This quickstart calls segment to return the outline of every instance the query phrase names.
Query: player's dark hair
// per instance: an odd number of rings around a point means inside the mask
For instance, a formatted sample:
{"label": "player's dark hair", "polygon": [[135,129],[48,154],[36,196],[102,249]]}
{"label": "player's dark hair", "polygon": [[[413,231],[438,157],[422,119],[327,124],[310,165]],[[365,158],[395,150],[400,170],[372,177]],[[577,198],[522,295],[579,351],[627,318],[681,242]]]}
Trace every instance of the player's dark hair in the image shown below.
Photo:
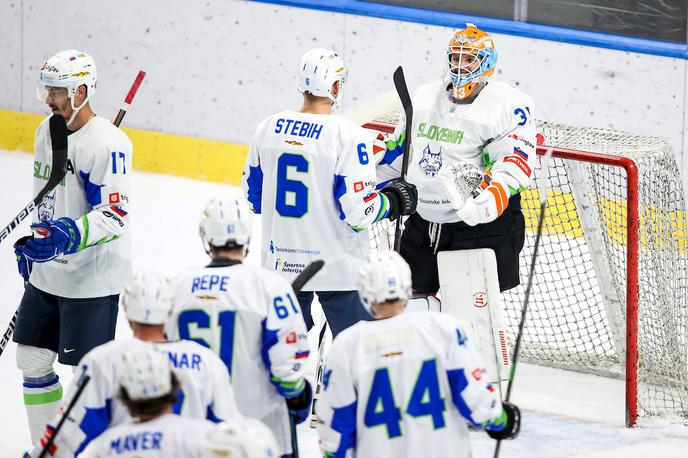
{"label": "player's dark hair", "polygon": [[144,418],[149,419],[157,417],[163,414],[168,407],[178,402],[178,393],[180,386],[179,382],[174,373],[171,373],[171,392],[161,397],[139,400],[132,400],[123,386],[120,388],[119,397],[133,418]]}

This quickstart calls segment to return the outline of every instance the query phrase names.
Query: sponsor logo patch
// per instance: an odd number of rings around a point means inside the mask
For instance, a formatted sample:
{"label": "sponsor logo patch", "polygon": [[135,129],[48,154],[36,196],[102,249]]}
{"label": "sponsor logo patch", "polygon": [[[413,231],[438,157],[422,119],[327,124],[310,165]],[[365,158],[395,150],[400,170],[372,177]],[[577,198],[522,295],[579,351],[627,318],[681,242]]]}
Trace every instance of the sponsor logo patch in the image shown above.
{"label": "sponsor logo patch", "polygon": [[113,193],[110,193],[109,196],[109,203],[112,204],[120,203],[120,194],[117,192]]}
{"label": "sponsor logo patch", "polygon": [[358,182],[354,182],[353,186],[354,192],[359,192],[363,190],[364,189],[364,185],[362,181],[356,181]]}
{"label": "sponsor logo patch", "polygon": [[475,370],[471,372],[472,377],[477,381],[479,381],[482,379],[483,373],[482,369],[478,368],[475,369]]}
{"label": "sponsor logo patch", "polygon": [[478,308],[481,308],[487,305],[487,301],[486,294],[483,292],[476,292],[474,295],[474,306]]}
{"label": "sponsor logo patch", "polygon": [[532,172],[529,166],[526,161],[524,161],[521,157],[517,156],[508,156],[504,158],[504,162],[509,162],[514,164],[525,174],[530,177]]}
{"label": "sponsor logo patch", "polygon": [[291,331],[286,337],[285,340],[286,344],[295,344],[297,341],[297,335],[295,331]]}

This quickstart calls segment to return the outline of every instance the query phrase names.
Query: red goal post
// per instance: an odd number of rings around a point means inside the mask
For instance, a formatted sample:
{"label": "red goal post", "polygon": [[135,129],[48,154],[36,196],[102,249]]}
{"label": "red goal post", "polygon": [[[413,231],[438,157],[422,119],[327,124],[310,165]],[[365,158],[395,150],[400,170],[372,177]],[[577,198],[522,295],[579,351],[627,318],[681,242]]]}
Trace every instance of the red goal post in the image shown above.
{"label": "red goal post", "polygon": [[[528,272],[539,209],[537,183],[549,179],[548,206],[522,349],[523,361],[585,372],[626,378],[626,426],[635,426],[638,417],[671,416],[685,423],[688,418],[688,270],[688,223],[681,179],[671,147],[664,140],[606,129],[586,128],[539,121],[537,125],[547,144],[537,146],[538,156],[551,149],[553,158],[548,177],[541,177],[536,167],[534,187],[523,193],[522,208],[526,220],[527,234],[520,259],[521,273]],[[505,293],[506,319],[511,336],[515,336],[524,292],[523,285]],[[366,128],[391,133],[395,126],[386,121],[365,123]],[[379,226],[373,232],[379,245]]]}

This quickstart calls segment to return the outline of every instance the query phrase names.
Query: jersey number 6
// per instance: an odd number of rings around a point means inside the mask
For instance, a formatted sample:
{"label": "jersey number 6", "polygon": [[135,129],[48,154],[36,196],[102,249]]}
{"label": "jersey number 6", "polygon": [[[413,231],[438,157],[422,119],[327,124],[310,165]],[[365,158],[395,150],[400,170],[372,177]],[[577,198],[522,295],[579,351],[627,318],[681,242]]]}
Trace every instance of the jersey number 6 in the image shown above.
{"label": "jersey number 6", "polygon": [[283,153],[279,158],[277,164],[276,208],[277,212],[284,217],[301,218],[308,210],[308,188],[302,181],[290,179],[288,177],[289,168],[294,168],[296,172],[304,173],[308,173],[309,169],[309,164],[307,159],[303,155],[288,153]]}

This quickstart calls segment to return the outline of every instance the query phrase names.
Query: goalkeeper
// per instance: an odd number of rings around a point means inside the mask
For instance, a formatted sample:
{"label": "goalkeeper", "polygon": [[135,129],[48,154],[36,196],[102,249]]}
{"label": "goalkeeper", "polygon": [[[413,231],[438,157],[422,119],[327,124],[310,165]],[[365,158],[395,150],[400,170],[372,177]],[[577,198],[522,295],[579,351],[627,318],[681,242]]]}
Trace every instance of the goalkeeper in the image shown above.
{"label": "goalkeeper", "polygon": [[[401,240],[401,254],[411,267],[414,297],[426,301],[429,309],[437,309],[439,305],[434,296],[439,289],[436,253],[442,251],[482,248],[490,248],[495,251],[501,292],[519,285],[518,255],[524,244],[525,226],[519,194],[530,185],[535,164],[535,126],[533,120],[533,100],[522,92],[504,83],[488,80],[494,72],[498,55],[490,35],[470,23],[465,28],[454,33],[447,50],[448,71],[444,79],[419,86],[413,97],[414,117],[411,132],[412,139],[407,180],[418,187],[418,211],[407,219]],[[394,132],[387,141],[387,151],[378,166],[378,182],[398,177],[401,170],[405,120],[402,111],[402,118]]]}

